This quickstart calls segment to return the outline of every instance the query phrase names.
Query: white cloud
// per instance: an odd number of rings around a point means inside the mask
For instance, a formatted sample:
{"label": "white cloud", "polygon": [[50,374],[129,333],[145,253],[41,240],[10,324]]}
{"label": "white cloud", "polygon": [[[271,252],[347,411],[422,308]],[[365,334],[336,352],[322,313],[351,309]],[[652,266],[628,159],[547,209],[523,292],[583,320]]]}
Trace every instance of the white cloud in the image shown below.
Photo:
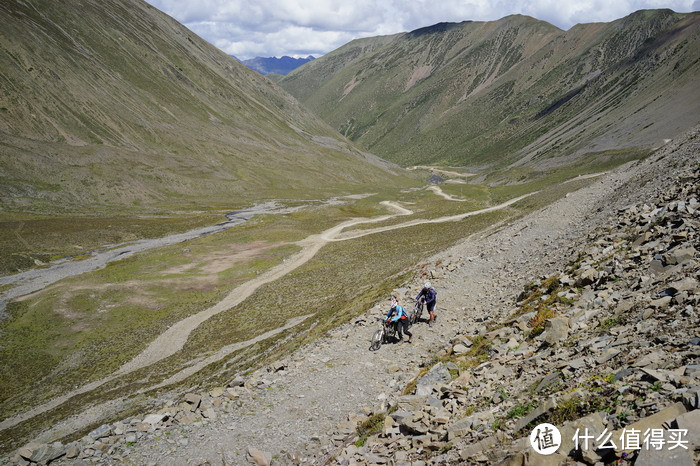
{"label": "white cloud", "polygon": [[577,23],[609,21],[622,17],[636,10],[650,8],[670,8],[681,13],[700,9],[700,0],[433,0],[314,0],[264,0],[260,3],[247,0],[202,0],[195,2],[184,0],[148,0],[151,4],[169,14],[221,49],[242,59],[256,56],[307,55],[322,55],[355,38],[396,33],[447,21],[482,20],[495,20],[510,14],[525,14],[551,23],[565,30]]}

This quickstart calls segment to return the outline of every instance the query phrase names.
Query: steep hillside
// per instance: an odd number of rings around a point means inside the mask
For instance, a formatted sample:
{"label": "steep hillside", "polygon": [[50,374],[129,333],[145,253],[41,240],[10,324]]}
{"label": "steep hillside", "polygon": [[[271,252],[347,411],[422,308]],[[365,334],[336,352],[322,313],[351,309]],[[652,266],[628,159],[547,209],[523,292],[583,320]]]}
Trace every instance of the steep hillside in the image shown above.
{"label": "steep hillside", "polygon": [[554,161],[550,159],[631,148],[656,146],[700,121],[700,100],[696,92],[700,85],[700,13],[679,14],[669,10],[639,11],[615,22],[577,25],[566,32],[530,17],[510,16],[494,22],[443,23],[395,36],[357,40],[292,72],[279,83],[339,131],[364,148],[403,165],[436,164],[502,168],[511,165],[568,163],[568,159]]}
{"label": "steep hillside", "polygon": [[166,15],[140,0],[77,1],[57,2],[11,0],[0,3],[0,137],[0,209],[51,212],[132,207],[195,209],[204,207],[241,204],[262,198],[327,195],[332,193],[364,190],[374,181],[387,182],[387,164],[359,151],[278,87],[221,52]]}

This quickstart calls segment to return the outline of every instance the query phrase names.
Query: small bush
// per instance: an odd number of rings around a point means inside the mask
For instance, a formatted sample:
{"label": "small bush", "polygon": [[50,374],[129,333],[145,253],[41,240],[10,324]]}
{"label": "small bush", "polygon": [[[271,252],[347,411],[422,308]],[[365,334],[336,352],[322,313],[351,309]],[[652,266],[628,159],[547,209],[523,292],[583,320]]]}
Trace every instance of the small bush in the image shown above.
{"label": "small bush", "polygon": [[558,314],[554,308],[546,306],[539,306],[536,314],[530,321],[528,325],[533,328],[529,335],[530,339],[540,334],[544,331],[544,327],[547,320],[553,318]]}
{"label": "small bush", "polygon": [[519,404],[510,409],[507,413],[506,416],[507,419],[516,419],[521,417],[525,415],[531,411],[536,405],[534,402],[530,402],[523,404]]}
{"label": "small bush", "polygon": [[363,446],[369,437],[380,432],[382,428],[385,416],[389,413],[381,412],[373,415],[359,425],[356,430],[359,438],[355,443],[355,446],[359,447]]}
{"label": "small bush", "polygon": [[606,330],[618,325],[618,319],[616,318],[608,318],[600,324],[600,329]]}

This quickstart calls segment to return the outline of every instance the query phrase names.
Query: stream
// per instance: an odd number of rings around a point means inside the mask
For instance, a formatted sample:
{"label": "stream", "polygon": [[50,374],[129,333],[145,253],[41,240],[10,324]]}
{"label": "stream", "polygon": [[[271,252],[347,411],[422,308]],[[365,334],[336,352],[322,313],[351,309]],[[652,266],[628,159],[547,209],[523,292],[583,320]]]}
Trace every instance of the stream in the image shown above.
{"label": "stream", "polygon": [[14,286],[0,293],[0,319],[7,317],[5,311],[7,303],[13,299],[42,289],[62,279],[103,268],[109,263],[127,258],[138,252],[186,241],[222,231],[244,223],[256,215],[267,214],[284,214],[296,211],[307,206],[284,207],[273,201],[261,203],[250,208],[236,211],[226,214],[227,221],[215,225],[197,228],[185,232],[174,234],[159,238],[145,239],[107,246],[90,252],[91,257],[81,260],[74,260],[67,258],[52,262],[48,267],[31,269],[17,274],[0,277],[0,286],[9,284]]}

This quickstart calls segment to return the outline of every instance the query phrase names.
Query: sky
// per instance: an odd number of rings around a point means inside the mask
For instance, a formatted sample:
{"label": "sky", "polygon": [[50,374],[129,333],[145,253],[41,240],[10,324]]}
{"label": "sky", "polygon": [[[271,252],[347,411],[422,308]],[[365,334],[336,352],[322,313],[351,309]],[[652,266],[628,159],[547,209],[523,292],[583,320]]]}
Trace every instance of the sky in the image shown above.
{"label": "sky", "polygon": [[511,14],[522,14],[546,21],[565,30],[578,23],[606,22],[623,17],[639,9],[671,8],[677,12],[700,11],[700,0],[309,0],[177,0],[146,0],[152,5],[173,17],[194,32],[225,52],[241,59],[287,55],[297,57],[312,55],[317,57],[329,52],[356,38],[385,35],[412,30],[440,22],[456,22],[468,20],[486,21],[498,19]]}

